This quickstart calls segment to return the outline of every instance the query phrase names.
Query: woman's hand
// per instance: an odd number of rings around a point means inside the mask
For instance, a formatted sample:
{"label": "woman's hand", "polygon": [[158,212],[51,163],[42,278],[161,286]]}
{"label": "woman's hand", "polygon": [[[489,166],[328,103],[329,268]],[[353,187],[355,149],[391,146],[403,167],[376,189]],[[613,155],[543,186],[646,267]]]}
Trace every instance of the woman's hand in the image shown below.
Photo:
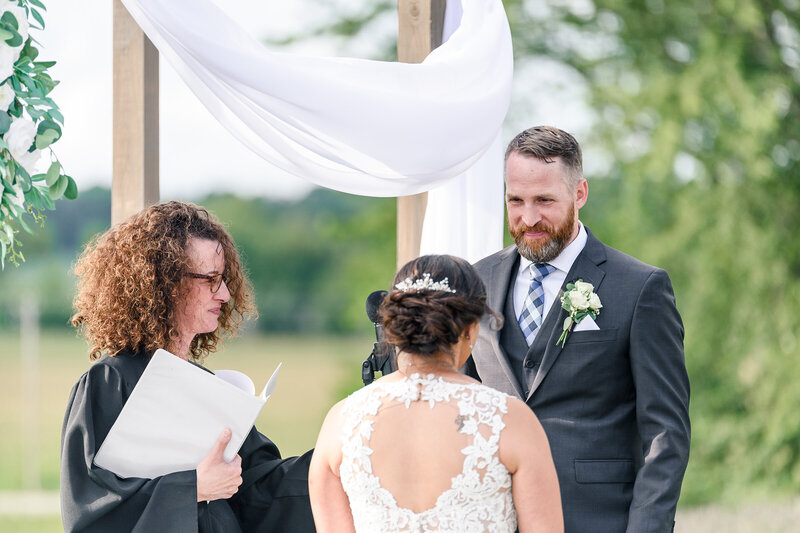
{"label": "woman's hand", "polygon": [[229,498],[236,493],[242,481],[241,474],[241,458],[238,454],[230,463],[225,462],[223,455],[225,449],[231,438],[231,433],[230,429],[225,429],[221,434],[213,449],[209,453],[198,465],[196,469],[197,477],[197,502]]}

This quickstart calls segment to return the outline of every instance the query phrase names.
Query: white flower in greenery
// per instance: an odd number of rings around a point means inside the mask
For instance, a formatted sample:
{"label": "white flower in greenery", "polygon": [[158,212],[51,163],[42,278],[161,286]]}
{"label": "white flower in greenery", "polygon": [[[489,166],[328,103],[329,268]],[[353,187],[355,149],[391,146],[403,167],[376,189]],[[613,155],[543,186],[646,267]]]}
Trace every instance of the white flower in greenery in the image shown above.
{"label": "white flower in greenery", "polygon": [[15,97],[15,93],[9,81],[0,85],[0,112],[7,112],[10,105],[13,101]]}
{"label": "white flower in greenery", "polygon": [[590,301],[586,294],[579,290],[576,285],[576,290],[572,291],[568,293],[569,302],[574,309],[583,310],[588,309],[590,305]]}
{"label": "white flower in greenery", "polygon": [[588,296],[590,294],[591,294],[594,288],[592,284],[587,282],[579,281],[575,281],[575,289],[581,293]]}
{"label": "white flower in greenery", "polygon": [[566,284],[566,291],[561,297],[562,308],[567,311],[568,315],[564,320],[562,328],[562,332],[556,344],[565,345],[567,337],[573,326],[581,321],[588,316],[594,319],[598,316],[601,308],[603,307],[598,295],[594,292],[594,288],[592,284],[584,282],[580,279],[572,283]]}
{"label": "white flower in greenery", "polygon": [[5,43],[0,42],[0,82],[4,81],[14,74],[14,64],[20,56],[20,49],[7,46]]}
{"label": "white flower in greenery", "polygon": [[0,15],[1,17],[3,13],[8,12],[12,13],[15,17],[18,23],[17,33],[21,35],[23,44],[18,47],[16,47],[21,49],[28,37],[29,31],[29,25],[25,9],[17,4],[17,2],[12,0],[3,5]]}
{"label": "white flower in greenery", "polygon": [[42,150],[35,150],[32,152],[25,152],[14,157],[17,161],[31,176],[38,173],[38,164],[42,155]]}
{"label": "white flower in greenery", "polygon": [[24,116],[13,120],[8,130],[3,137],[14,159],[19,160],[28,150],[31,146],[35,138],[37,131],[36,124],[29,118]]}

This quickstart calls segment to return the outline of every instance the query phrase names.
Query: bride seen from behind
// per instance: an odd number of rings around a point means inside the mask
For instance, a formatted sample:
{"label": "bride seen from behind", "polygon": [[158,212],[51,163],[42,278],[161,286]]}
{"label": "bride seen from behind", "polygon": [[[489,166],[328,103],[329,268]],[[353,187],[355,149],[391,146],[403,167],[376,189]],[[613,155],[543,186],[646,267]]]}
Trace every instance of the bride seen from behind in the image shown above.
{"label": "bride seen from behind", "polygon": [[312,509],[318,532],[412,532],[425,531],[448,532],[479,531],[506,532],[564,532],[558,481],[546,436],[537,418],[522,401],[485,386],[457,371],[468,358],[477,335],[479,319],[488,310],[485,287],[472,266],[460,258],[440,255],[416,258],[400,269],[379,311],[388,338],[397,350],[398,371],[383,377],[335,405],[325,418],[310,467],[309,484]]}

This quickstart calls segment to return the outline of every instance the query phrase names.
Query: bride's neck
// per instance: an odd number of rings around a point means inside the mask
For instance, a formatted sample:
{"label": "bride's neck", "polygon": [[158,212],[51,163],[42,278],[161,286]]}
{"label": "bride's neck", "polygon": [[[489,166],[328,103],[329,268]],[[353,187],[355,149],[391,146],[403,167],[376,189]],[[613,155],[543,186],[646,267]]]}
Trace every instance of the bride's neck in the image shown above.
{"label": "bride's neck", "polygon": [[440,352],[436,352],[430,355],[424,356],[404,352],[400,352],[397,357],[398,369],[403,375],[410,375],[416,373],[432,373],[436,374],[449,373],[459,373],[455,363],[455,357],[451,354]]}

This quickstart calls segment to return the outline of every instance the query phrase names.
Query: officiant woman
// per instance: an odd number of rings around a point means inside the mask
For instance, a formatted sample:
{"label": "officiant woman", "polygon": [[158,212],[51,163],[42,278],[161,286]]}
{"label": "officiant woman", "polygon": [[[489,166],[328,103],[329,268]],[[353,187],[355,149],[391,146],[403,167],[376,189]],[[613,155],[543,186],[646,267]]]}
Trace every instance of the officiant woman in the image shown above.
{"label": "officiant woman", "polygon": [[156,349],[163,348],[197,365],[215,350],[222,334],[234,335],[243,319],[256,314],[249,283],[245,276],[233,240],[221,224],[204,209],[189,203],[167,202],[149,207],[90,241],[75,265],[78,284],[72,321],[88,341],[90,358],[95,361],[71,391],[62,431],[61,472],[61,506],[64,531],[108,532],[113,531],[169,532],[314,531],[308,498],[307,479],[309,455],[282,460],[276,445],[253,428],[233,462],[225,463],[220,454],[230,437],[226,431],[206,458],[193,470],[172,473],[154,479],[122,478],[93,464],[94,457]]}

